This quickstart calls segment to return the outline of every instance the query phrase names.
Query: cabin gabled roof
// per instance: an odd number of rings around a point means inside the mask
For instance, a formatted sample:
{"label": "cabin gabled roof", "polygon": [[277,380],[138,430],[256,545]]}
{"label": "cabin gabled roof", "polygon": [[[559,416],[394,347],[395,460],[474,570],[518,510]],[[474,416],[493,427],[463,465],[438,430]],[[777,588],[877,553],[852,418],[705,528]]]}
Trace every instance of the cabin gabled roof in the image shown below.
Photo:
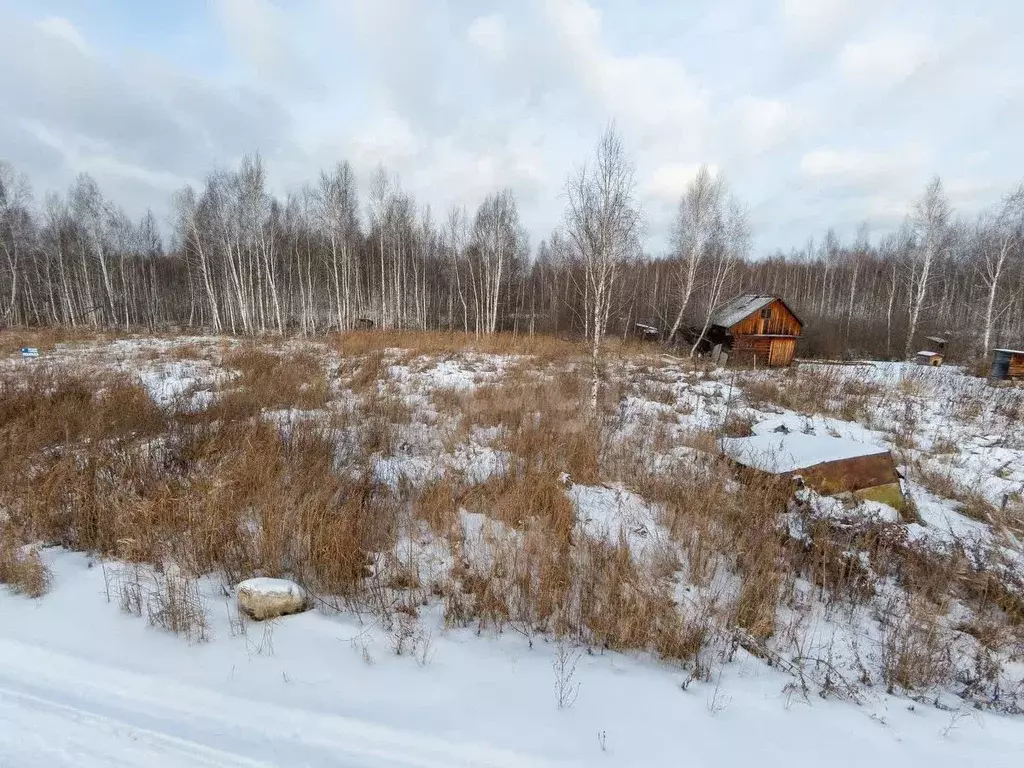
{"label": "cabin gabled roof", "polygon": [[[782,300],[778,296],[766,294],[742,294],[735,297],[718,309],[712,316],[710,325],[730,328],[759,310],[777,300]],[[786,306],[800,325],[805,325],[787,305]]]}

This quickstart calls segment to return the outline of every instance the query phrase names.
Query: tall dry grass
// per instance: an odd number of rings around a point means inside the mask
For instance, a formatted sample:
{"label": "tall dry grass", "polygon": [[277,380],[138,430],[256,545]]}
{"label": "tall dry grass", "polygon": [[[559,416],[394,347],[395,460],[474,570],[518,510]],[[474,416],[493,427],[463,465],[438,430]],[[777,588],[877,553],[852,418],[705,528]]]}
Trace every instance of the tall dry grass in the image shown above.
{"label": "tall dry grass", "polygon": [[529,355],[542,362],[550,362],[585,355],[585,346],[577,341],[564,340],[552,335],[537,335],[502,333],[477,336],[458,332],[420,331],[385,329],[377,330],[352,331],[329,335],[328,340],[341,354],[343,358],[363,356],[387,349],[407,350],[422,355],[460,354],[468,352],[496,355]]}
{"label": "tall dry grass", "polygon": [[[250,575],[298,575],[315,590],[357,594],[370,552],[390,548],[396,529],[394,508],[387,491],[376,487],[357,465],[335,472],[335,439],[321,424],[298,422],[287,431],[251,415],[251,409],[225,409],[214,404],[209,412],[177,414],[160,411],[139,386],[119,377],[96,375],[88,377],[41,369],[25,381],[12,374],[0,380],[0,457],[8,471],[0,479],[0,505],[8,512],[1,531],[18,531],[21,540],[49,542],[130,562],[158,566],[171,559],[190,574],[221,572],[230,583]],[[233,360],[254,392],[271,408],[305,393],[291,381],[269,383],[281,364],[247,352],[244,358]]]}
{"label": "tall dry grass", "polygon": [[[543,354],[517,351],[523,340],[497,339],[506,354],[535,356],[511,362],[470,391],[433,390],[427,396],[450,449],[483,439],[503,458],[496,474],[476,482],[453,470],[422,482],[377,483],[374,461],[401,454],[399,436],[417,417],[406,390],[388,376],[396,348],[447,355],[463,354],[462,338],[362,332],[333,338],[341,363],[332,371],[319,353],[251,343],[223,350],[223,366],[234,374],[207,408],[192,412],[159,409],[130,378],[40,366],[31,374],[0,372],[0,510],[0,580],[30,595],[43,592],[48,576],[28,542],[54,543],[157,569],[173,562],[183,576],[152,593],[154,624],[194,632],[194,578],[214,572],[230,584],[252,575],[290,576],[306,585],[320,607],[373,611],[407,648],[410,626],[424,601],[440,601],[447,625],[567,638],[600,649],[642,649],[689,665],[706,678],[712,650],[728,654],[738,640],[769,650],[787,641],[779,617],[794,606],[798,582],[812,585],[817,599],[832,611],[869,610],[883,587],[897,586],[907,597],[885,614],[881,681],[894,689],[925,690],[964,672],[935,661],[936,637],[947,638],[947,614],[953,597],[985,619],[970,631],[985,638],[988,670],[1020,639],[1021,603],[1003,565],[964,552],[937,553],[908,541],[903,526],[858,517],[818,519],[794,501],[790,484],[740,473],[715,457],[715,434],[682,431],[664,418],[633,424],[622,405],[629,390],[614,359],[606,365],[597,409],[590,406],[590,370],[568,349],[552,342]],[[650,502],[669,540],[636,552],[628,535],[597,539],[582,527],[566,486],[621,483]],[[875,390],[853,388],[828,374],[800,379],[791,389],[752,380],[746,396],[832,411],[863,411]],[[410,544],[427,540],[448,554],[441,571],[425,563]],[[266,412],[295,408],[319,412],[315,419],[269,420]],[[695,449],[666,465],[656,460],[685,445]],[[671,405],[666,381],[645,390]],[[972,688],[990,696],[998,672]],[[680,583],[694,590],[682,598]]]}

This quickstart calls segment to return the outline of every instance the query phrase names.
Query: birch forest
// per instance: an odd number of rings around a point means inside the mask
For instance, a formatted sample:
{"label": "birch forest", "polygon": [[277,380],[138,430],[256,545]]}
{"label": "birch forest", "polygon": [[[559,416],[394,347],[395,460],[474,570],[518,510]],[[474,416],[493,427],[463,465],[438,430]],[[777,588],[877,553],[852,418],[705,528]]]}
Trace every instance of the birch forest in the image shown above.
{"label": "birch forest", "polygon": [[[382,167],[362,190],[350,165],[343,162],[284,199],[269,193],[265,167],[259,156],[245,157],[235,170],[213,172],[200,189],[186,187],[174,195],[169,222],[149,214],[135,222],[86,175],[65,192],[35,196],[30,181],[8,164],[0,163],[0,325],[136,330],[190,329],[244,335],[313,334],[364,327],[443,330],[471,334],[553,334],[582,337],[629,336],[640,323],[657,329],[664,343],[679,337],[672,331],[705,327],[715,307],[739,292],[775,293],[785,299],[806,324],[801,356],[901,358],[922,347],[926,335],[948,336],[950,354],[964,360],[980,358],[993,346],[1024,346],[1024,185],[977,215],[966,216],[953,209],[938,177],[923,188],[904,224],[894,232],[874,237],[865,224],[853,241],[844,241],[825,223],[800,248],[774,253],[751,252],[749,216],[724,181],[701,169],[680,199],[668,253],[646,253],[641,244],[642,213],[633,202],[632,171],[628,164],[609,168],[607,151],[622,152],[611,134],[599,146],[595,178],[620,185],[587,187],[587,166],[567,175],[567,196],[551,205],[566,205],[565,226],[540,238],[525,231],[512,190],[499,190],[480,201],[476,210],[433,211],[415,199]],[[618,205],[598,198],[610,190],[629,206],[602,219],[586,206]],[[606,219],[622,230],[615,246],[602,250]]]}

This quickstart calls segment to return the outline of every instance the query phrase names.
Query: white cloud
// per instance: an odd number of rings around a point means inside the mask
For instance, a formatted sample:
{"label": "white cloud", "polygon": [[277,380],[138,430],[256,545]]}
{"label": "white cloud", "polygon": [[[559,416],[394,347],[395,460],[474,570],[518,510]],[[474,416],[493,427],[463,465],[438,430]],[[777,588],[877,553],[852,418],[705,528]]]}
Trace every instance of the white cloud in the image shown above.
{"label": "white cloud", "polygon": [[76,27],[67,19],[63,17],[49,17],[37,23],[38,27],[49,35],[69,43],[84,55],[92,55],[92,50]]}
{"label": "white cloud", "polygon": [[478,17],[471,22],[467,30],[467,36],[470,42],[490,57],[494,59],[500,59],[505,56],[507,44],[506,35],[506,26],[504,18],[498,14]]}
{"label": "white cloud", "polygon": [[[813,231],[870,218],[877,233],[935,172],[964,183],[957,202],[967,214],[993,189],[1007,189],[1024,161],[1024,151],[1014,133],[1024,83],[1016,37],[1018,4],[997,0],[969,12],[922,0],[912,5],[869,0],[780,0],[772,6],[752,0],[722,8],[710,3],[651,0],[640,19],[628,2],[600,0],[492,0],[488,2],[395,0],[211,0],[204,15],[166,3],[165,26],[148,25],[115,9],[65,20],[62,0],[36,0],[28,12],[15,14],[0,0],[0,151],[33,177],[39,191],[64,187],[79,170],[92,170],[111,197],[123,196],[127,206],[166,205],[165,189],[180,179],[201,179],[213,166],[231,166],[246,151],[261,150],[277,192],[293,191],[324,167],[348,158],[362,177],[381,160],[435,216],[452,201],[473,207],[485,193],[511,186],[535,243],[562,217],[564,175],[589,156],[603,127],[613,118],[636,165],[652,251],[659,252],[677,199],[700,163],[715,163],[759,221],[760,247],[800,243]],[[985,135],[985,153],[977,152],[977,130]]]}
{"label": "white cloud", "polygon": [[755,153],[765,152],[793,136],[803,122],[793,105],[779,99],[751,97],[743,97],[736,106],[736,116],[740,129],[739,133],[747,146]]}
{"label": "white cloud", "polygon": [[[675,163],[668,163],[657,167],[646,179],[642,185],[642,191],[650,197],[656,198],[675,204],[688,185],[696,176],[701,164]],[[713,177],[717,177],[719,173],[718,167],[714,165],[708,165],[708,170]]]}
{"label": "white cloud", "polygon": [[866,40],[848,43],[840,53],[840,69],[846,79],[857,85],[878,88],[890,87],[905,81],[917,72],[932,56],[935,50],[934,42],[926,35],[916,32],[888,30]]}
{"label": "white cloud", "polygon": [[819,149],[807,153],[801,158],[800,167],[804,174],[814,177],[823,177],[849,174],[856,172],[863,167],[863,163],[869,156],[865,153],[853,150],[841,150]]}
{"label": "white cloud", "polygon": [[851,184],[873,183],[895,176],[913,175],[925,169],[931,158],[929,153],[923,146],[916,144],[889,151],[871,151],[859,149],[841,149],[821,148],[805,153],[800,160],[800,169],[804,176],[818,181]]}
{"label": "white cloud", "polygon": [[258,81],[265,85],[273,85],[287,90],[304,92],[316,85],[317,81],[311,68],[306,65],[301,49],[296,43],[296,27],[291,23],[295,12],[287,14],[267,0],[213,0],[212,8],[224,32],[225,38],[238,57],[252,70]]}
{"label": "white cloud", "polygon": [[544,0],[546,15],[569,60],[570,68],[605,118],[614,117],[629,131],[634,142],[651,149],[669,144],[681,150],[694,150],[704,136],[709,120],[709,108],[705,94],[690,76],[679,58],[654,53],[618,54],[610,50],[602,39],[602,13],[584,0]]}
{"label": "white cloud", "polygon": [[358,157],[375,157],[374,163],[381,162],[400,164],[419,153],[423,147],[422,143],[402,116],[390,110],[381,113],[352,138],[350,147]]}
{"label": "white cloud", "polygon": [[60,135],[42,124],[32,121],[23,121],[22,127],[42,144],[59,153],[69,165],[81,172],[88,173],[98,178],[117,179],[136,183],[152,189],[161,190],[168,195],[188,183],[197,184],[197,179],[184,177],[172,172],[126,162],[113,153],[114,148],[76,136]]}
{"label": "white cloud", "polygon": [[3,145],[18,148],[9,161],[31,175],[38,192],[61,191],[80,172],[92,173],[107,195],[134,217],[151,207],[162,217],[168,211],[169,191],[185,181],[200,179],[215,166],[236,162],[241,152],[279,145],[287,122],[277,104],[246,89],[225,88],[156,64],[152,58],[129,58],[126,66],[114,66],[99,50],[89,54],[89,45],[69,44],[66,34],[54,34],[53,28],[67,30],[66,25],[41,25],[0,18],[0,91],[5,95]]}
{"label": "white cloud", "polygon": [[782,15],[791,34],[800,44],[809,45],[822,44],[842,34],[856,15],[859,7],[863,9],[864,0],[781,0]]}

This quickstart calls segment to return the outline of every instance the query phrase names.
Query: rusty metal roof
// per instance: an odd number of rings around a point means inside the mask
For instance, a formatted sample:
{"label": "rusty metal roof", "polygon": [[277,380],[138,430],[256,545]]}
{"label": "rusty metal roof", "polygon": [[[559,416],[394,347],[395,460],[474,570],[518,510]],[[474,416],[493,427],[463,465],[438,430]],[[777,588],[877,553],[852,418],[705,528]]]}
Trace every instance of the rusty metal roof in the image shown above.
{"label": "rusty metal roof", "polygon": [[798,433],[773,433],[740,438],[723,438],[722,450],[728,457],[745,466],[776,474],[796,471],[819,464],[887,453],[887,448],[846,439]]}

